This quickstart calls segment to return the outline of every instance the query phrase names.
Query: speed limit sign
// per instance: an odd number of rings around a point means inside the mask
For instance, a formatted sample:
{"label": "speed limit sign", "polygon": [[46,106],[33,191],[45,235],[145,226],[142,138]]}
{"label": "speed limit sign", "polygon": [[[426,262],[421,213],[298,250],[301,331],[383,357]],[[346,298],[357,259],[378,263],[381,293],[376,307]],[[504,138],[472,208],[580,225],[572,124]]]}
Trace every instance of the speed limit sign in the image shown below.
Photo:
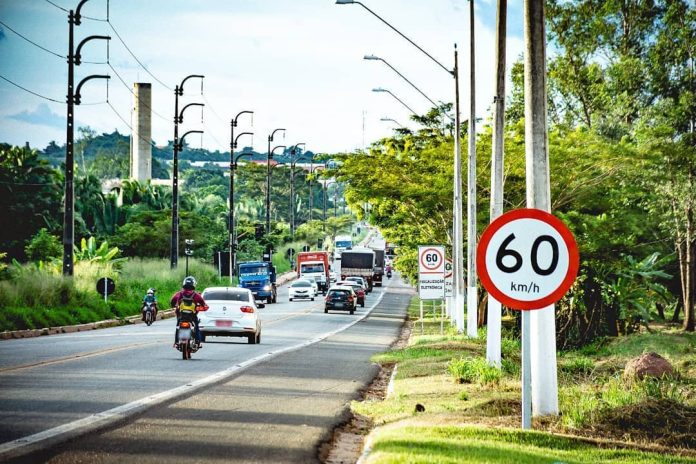
{"label": "speed limit sign", "polygon": [[576,277],[579,266],[579,255],[576,242],[570,230],[556,217],[544,211],[536,209],[518,209],[504,214],[491,223],[481,237],[477,250],[477,266],[482,284],[493,297],[510,308],[523,310],[538,309],[545,307],[559,300],[571,286]]}

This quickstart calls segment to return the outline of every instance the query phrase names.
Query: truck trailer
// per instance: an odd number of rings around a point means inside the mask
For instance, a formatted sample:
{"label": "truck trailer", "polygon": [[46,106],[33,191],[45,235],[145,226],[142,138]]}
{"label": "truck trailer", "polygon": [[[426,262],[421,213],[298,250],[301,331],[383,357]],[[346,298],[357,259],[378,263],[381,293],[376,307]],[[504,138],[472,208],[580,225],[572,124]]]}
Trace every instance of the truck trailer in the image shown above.
{"label": "truck trailer", "polygon": [[356,276],[363,277],[368,283],[368,290],[371,291],[373,287],[373,280],[375,261],[375,251],[367,248],[352,248],[354,249],[342,251],[341,262],[341,279],[351,276]]}

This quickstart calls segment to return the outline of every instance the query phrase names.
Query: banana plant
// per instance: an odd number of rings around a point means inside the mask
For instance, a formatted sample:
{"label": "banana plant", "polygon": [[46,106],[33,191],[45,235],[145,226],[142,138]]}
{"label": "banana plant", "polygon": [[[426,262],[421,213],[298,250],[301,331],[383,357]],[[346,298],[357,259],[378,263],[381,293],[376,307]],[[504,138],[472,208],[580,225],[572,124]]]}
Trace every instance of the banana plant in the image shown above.
{"label": "banana plant", "polygon": [[116,247],[109,248],[107,241],[103,241],[101,245],[97,246],[95,238],[91,236],[88,240],[83,237],[80,243],[80,247],[74,246],[74,261],[87,261],[99,263],[109,263],[115,266],[119,266],[127,260],[127,258],[118,258],[116,257],[121,251]]}

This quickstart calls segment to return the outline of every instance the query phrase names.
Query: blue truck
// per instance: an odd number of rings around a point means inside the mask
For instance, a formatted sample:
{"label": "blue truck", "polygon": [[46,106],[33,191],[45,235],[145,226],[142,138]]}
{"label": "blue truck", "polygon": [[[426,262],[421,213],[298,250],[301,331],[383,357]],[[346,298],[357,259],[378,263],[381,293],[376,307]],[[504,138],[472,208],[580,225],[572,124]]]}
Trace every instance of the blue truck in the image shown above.
{"label": "blue truck", "polygon": [[268,303],[276,303],[277,299],[276,278],[275,268],[271,263],[262,261],[248,262],[240,263],[238,267],[239,286],[251,290],[256,300],[264,300]]}

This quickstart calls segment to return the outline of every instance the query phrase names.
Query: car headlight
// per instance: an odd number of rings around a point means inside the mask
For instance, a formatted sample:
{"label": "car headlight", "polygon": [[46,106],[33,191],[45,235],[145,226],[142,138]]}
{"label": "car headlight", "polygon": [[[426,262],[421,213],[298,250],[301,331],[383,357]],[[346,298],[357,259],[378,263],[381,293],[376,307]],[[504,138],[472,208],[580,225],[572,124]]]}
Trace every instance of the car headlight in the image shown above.
{"label": "car headlight", "polygon": [[271,285],[268,285],[268,284],[263,287],[264,290],[269,291],[272,289]]}

